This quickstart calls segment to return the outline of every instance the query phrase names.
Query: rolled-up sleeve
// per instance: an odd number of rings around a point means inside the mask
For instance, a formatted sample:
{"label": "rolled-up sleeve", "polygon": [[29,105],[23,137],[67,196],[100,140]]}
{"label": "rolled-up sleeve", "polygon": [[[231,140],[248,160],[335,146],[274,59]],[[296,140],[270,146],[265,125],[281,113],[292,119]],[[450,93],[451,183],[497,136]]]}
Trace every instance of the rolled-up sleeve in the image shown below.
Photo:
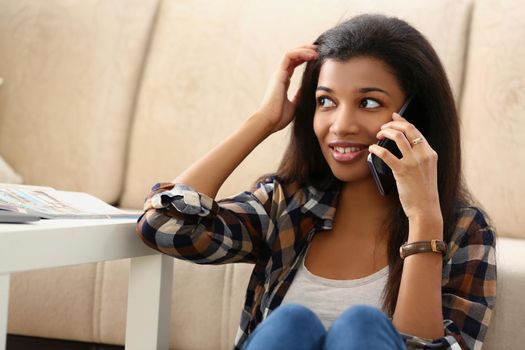
{"label": "rolled-up sleeve", "polygon": [[182,259],[201,264],[216,264],[236,262],[255,262],[259,253],[264,247],[263,234],[268,230],[270,218],[268,214],[273,188],[273,182],[259,183],[253,192],[245,192],[233,197],[217,201],[183,184],[163,183],[156,184],[146,199],[144,206],[144,212],[138,221],[137,232],[140,238],[149,246],[163,253]]}
{"label": "rolled-up sleeve", "polygon": [[407,344],[409,349],[481,349],[491,318],[496,300],[496,239],[494,230],[487,222],[483,213],[478,208],[466,208],[463,212],[453,237],[448,247],[447,259],[443,268],[442,293],[442,301],[445,337],[439,339],[431,340],[404,335]]}

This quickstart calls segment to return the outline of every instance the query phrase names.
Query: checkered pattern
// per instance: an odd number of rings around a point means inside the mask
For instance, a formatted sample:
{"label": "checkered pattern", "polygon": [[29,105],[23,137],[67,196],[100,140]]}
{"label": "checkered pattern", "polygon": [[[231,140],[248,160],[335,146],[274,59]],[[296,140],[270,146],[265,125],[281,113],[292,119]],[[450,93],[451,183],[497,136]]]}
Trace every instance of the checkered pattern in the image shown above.
{"label": "checkered pattern", "polygon": [[[218,264],[238,262],[246,262],[255,264],[247,289],[245,302],[235,343],[235,349],[239,350],[258,324],[280,305],[297,271],[298,264],[314,234],[331,228],[338,193],[320,191],[312,187],[305,187],[290,192],[273,176],[258,184],[254,192],[245,192],[231,198],[216,201],[182,184],[163,183],[155,185],[146,200],[143,213],[138,222],[138,235],[149,246],[171,256],[201,264]],[[408,349],[480,349],[495,305],[496,287],[495,234],[480,210],[474,207],[463,207],[457,211],[458,219],[456,230],[448,245],[448,252],[444,259],[442,282],[443,308],[445,337],[433,340],[402,334]]]}

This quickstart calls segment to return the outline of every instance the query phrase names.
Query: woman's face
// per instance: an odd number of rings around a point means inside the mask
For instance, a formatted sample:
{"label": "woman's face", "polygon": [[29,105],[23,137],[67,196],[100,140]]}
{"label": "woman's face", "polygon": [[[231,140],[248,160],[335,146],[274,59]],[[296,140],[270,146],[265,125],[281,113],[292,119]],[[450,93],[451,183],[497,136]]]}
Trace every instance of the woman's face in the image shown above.
{"label": "woman's face", "polygon": [[377,142],[376,136],[381,126],[392,119],[392,113],[399,111],[405,100],[405,94],[401,89],[394,74],[384,62],[370,57],[356,57],[343,62],[329,59],[321,66],[316,94],[316,108],[314,118],[314,131],[318,139],[322,152],[334,175],[340,180],[346,182],[363,180],[371,177],[367,162],[368,146]]}

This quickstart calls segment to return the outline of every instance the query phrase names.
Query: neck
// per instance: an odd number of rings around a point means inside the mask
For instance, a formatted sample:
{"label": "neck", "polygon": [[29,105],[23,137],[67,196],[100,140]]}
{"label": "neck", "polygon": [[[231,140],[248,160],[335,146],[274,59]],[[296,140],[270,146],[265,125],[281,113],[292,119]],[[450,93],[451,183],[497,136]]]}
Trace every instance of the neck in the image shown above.
{"label": "neck", "polygon": [[348,182],[344,184],[339,196],[336,213],[334,220],[334,225],[344,225],[345,229],[344,232],[354,232],[362,237],[363,235],[375,239],[384,233],[382,226],[386,218],[390,215],[392,207],[394,203],[392,196],[385,197],[381,196],[372,178],[367,178],[360,181]]}

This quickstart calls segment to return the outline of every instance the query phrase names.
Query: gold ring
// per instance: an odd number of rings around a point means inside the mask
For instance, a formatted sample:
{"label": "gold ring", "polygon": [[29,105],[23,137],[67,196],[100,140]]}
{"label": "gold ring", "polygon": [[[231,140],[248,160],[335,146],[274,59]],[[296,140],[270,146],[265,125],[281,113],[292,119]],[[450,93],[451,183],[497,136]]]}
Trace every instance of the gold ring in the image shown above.
{"label": "gold ring", "polygon": [[412,145],[416,145],[423,142],[424,140],[425,139],[421,136],[418,137],[412,140]]}

